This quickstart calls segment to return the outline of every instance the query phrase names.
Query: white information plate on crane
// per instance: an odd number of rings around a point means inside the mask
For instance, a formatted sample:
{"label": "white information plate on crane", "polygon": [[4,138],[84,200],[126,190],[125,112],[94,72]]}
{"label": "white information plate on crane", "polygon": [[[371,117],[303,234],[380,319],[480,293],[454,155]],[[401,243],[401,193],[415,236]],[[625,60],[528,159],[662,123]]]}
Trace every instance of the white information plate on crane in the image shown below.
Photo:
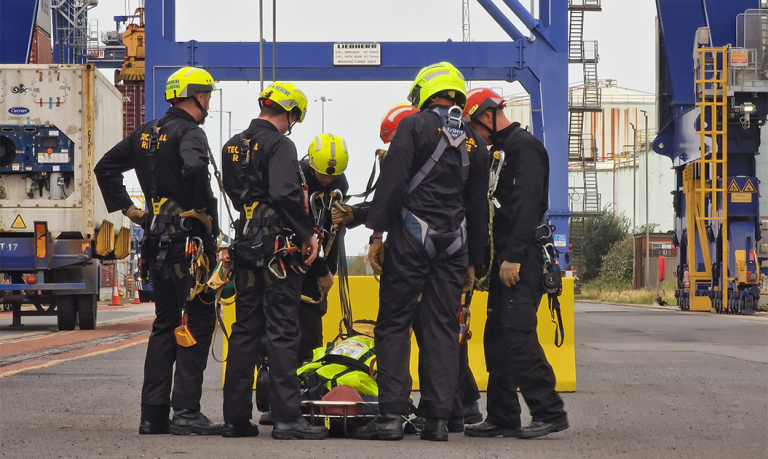
{"label": "white information plate on crane", "polygon": [[334,43],[333,66],[377,66],[381,65],[381,47],[380,43]]}

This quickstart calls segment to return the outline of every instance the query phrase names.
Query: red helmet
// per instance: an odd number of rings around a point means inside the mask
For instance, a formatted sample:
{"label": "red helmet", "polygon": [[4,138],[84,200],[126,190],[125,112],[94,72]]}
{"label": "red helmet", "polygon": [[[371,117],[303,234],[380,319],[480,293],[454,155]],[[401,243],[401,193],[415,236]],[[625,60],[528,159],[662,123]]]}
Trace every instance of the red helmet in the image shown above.
{"label": "red helmet", "polygon": [[382,119],[380,129],[380,135],[381,139],[385,144],[391,142],[394,137],[395,133],[400,122],[406,117],[415,113],[420,112],[409,103],[402,103],[391,108]]}
{"label": "red helmet", "polygon": [[472,121],[486,110],[490,108],[495,108],[499,107],[504,108],[506,104],[503,98],[496,92],[489,88],[475,88],[467,93],[467,101],[464,112],[464,121],[468,123]]}

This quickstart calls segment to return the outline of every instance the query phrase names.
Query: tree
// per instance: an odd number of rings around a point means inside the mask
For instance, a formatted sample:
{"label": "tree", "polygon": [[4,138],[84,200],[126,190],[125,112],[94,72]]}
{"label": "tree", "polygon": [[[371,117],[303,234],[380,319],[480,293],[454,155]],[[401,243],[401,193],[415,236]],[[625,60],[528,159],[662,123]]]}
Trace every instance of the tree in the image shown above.
{"label": "tree", "polygon": [[606,207],[602,212],[600,217],[585,219],[584,232],[583,255],[583,265],[579,277],[584,281],[596,278],[599,275],[604,256],[608,253],[612,245],[621,240],[629,233],[631,223],[629,219],[622,214],[617,214],[610,210]]}
{"label": "tree", "polygon": [[602,259],[602,265],[600,269],[600,278],[606,282],[609,286],[621,288],[631,284],[633,276],[633,247],[634,239],[632,235],[626,234],[623,239],[614,243],[606,254]]}

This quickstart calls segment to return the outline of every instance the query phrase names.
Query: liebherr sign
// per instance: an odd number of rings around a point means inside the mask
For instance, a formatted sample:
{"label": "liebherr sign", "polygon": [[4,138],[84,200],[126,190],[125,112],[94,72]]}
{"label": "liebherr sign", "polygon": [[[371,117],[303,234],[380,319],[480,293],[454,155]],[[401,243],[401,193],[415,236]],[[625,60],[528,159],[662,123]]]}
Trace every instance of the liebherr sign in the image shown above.
{"label": "liebherr sign", "polygon": [[381,48],[379,43],[334,43],[334,50],[333,65],[338,66],[376,66],[381,65]]}

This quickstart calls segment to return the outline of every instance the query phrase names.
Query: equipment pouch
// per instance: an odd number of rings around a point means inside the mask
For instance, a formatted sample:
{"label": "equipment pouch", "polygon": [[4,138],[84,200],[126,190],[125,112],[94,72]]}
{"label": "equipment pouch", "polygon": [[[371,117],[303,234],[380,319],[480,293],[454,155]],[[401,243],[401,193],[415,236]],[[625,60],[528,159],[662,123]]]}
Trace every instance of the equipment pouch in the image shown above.
{"label": "equipment pouch", "polygon": [[231,272],[242,269],[255,270],[264,268],[274,252],[274,237],[265,236],[260,229],[255,234],[243,237],[236,238],[230,249],[230,256]]}

